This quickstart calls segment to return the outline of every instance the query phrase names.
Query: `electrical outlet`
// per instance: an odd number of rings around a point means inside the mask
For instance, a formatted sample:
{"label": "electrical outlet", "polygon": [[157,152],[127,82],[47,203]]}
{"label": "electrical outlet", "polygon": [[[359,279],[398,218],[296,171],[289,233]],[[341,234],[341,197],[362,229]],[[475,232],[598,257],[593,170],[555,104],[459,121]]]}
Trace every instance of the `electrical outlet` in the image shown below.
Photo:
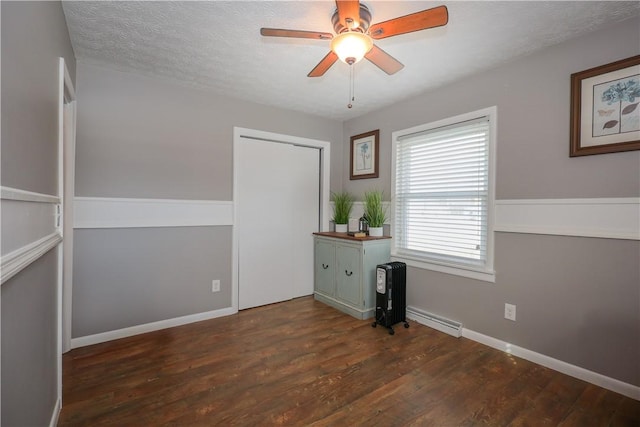
{"label": "electrical outlet", "polygon": [[504,317],[509,320],[516,321],[516,305],[505,303],[505,308]]}
{"label": "electrical outlet", "polygon": [[212,280],[212,286],[211,291],[215,293],[220,291],[220,280]]}

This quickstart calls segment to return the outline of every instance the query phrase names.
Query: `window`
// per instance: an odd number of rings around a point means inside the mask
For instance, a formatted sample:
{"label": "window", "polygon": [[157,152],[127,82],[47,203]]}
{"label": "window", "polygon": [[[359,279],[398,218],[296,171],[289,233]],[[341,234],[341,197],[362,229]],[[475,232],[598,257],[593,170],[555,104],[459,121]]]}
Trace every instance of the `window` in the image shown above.
{"label": "window", "polygon": [[493,235],[494,165],[496,106],[487,109],[393,133],[393,229],[394,243],[393,256],[411,265],[493,282]]}

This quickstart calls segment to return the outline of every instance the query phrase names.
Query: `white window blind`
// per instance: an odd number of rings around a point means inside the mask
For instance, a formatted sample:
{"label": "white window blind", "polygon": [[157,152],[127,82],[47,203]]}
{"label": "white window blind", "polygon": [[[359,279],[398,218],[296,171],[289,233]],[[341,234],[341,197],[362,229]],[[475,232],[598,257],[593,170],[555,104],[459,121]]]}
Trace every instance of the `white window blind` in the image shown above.
{"label": "white window blind", "polygon": [[492,257],[488,256],[488,235],[489,231],[488,210],[490,199],[490,124],[488,115],[476,119],[402,135],[396,138],[395,156],[394,233],[396,255],[442,264],[481,271],[492,269]]}

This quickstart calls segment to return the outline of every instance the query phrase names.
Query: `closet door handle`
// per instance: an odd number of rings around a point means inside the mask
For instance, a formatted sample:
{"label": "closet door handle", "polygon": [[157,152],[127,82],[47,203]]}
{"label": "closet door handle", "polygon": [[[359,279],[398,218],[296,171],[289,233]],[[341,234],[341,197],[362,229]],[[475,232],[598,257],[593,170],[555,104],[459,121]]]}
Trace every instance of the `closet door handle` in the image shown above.
{"label": "closet door handle", "polygon": [[348,276],[350,276],[354,273],[351,271],[352,272],[348,272],[346,269],[345,272],[345,274]]}
{"label": "closet door handle", "polygon": [[324,268],[325,270],[330,266],[328,265],[324,265],[326,264],[322,263],[323,270]]}

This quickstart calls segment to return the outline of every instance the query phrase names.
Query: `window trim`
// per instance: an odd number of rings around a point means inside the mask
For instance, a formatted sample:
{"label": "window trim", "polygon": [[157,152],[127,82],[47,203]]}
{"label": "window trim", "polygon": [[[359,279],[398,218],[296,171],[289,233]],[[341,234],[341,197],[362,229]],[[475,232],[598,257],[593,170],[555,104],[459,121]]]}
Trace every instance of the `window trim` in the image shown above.
{"label": "window trim", "polygon": [[[489,156],[487,214],[487,250],[485,267],[462,266],[445,262],[439,262],[427,257],[412,257],[398,253],[396,246],[392,244],[391,259],[404,262],[409,266],[495,283],[494,256],[494,243],[495,239],[494,224],[496,168],[497,122],[497,105],[486,108],[402,130],[392,132],[391,186],[391,200],[395,204],[396,196],[396,161],[398,141],[401,138],[411,134],[422,132],[487,117],[489,122],[489,143],[488,152]],[[396,221],[395,216],[396,209],[394,205],[391,210],[391,236],[396,235],[395,228]]]}

